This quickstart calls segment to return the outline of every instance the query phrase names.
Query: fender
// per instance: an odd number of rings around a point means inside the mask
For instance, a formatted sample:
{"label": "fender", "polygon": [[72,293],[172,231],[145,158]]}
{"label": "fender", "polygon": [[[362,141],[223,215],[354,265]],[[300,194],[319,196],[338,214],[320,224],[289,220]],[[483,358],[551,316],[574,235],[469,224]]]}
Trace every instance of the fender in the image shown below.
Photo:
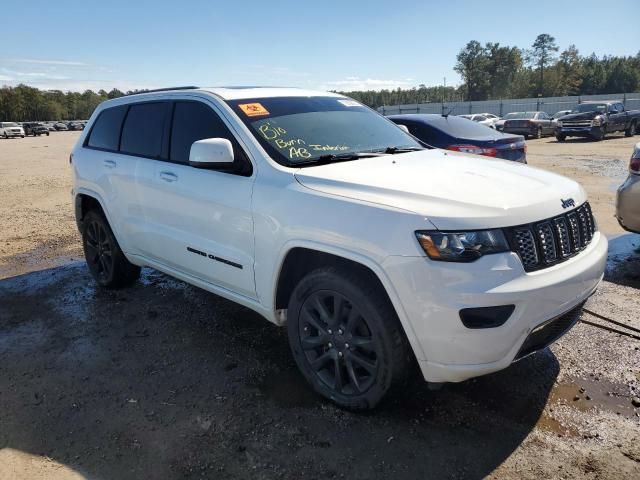
{"label": "fender", "polygon": [[393,285],[378,262],[364,255],[332,245],[301,239],[291,239],[284,244],[280,250],[277,259],[277,266],[272,277],[271,305],[267,306],[273,313],[273,322],[281,326],[285,322],[280,319],[274,310],[276,299],[278,284],[285,258],[293,248],[303,248],[337,256],[360,264],[370,269],[378,278],[390,299],[416,357],[420,359],[426,359],[425,355],[397,293]]}

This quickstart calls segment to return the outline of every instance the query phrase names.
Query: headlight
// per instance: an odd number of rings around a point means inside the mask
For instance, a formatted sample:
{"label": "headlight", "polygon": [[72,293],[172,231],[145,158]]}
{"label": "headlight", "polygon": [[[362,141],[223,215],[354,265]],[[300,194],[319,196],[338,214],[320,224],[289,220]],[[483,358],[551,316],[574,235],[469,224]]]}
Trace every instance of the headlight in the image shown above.
{"label": "headlight", "polygon": [[557,121],[557,123],[556,123],[558,127],[562,127],[563,126],[563,122],[561,121]]}
{"label": "headlight", "polygon": [[600,116],[598,116],[594,118],[592,122],[592,126],[600,126],[602,122],[602,117]]}
{"label": "headlight", "polygon": [[484,255],[510,251],[508,243],[502,230],[496,229],[471,232],[448,233],[433,231],[417,231],[416,236],[421,246],[430,259],[439,261],[462,262],[472,262]]}

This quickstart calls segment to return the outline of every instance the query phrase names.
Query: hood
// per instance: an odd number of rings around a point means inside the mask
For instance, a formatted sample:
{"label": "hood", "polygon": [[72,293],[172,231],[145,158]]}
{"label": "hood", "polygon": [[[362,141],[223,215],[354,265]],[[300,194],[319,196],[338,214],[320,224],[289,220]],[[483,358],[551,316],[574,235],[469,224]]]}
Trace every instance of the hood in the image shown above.
{"label": "hood", "polygon": [[351,161],[299,169],[295,175],[299,183],[312,190],[413,212],[427,219],[440,230],[455,230],[504,227],[528,223],[555,216],[563,212],[562,201],[571,198],[577,206],[586,200],[585,192],[579,184],[567,178],[515,162],[468,155],[434,149]]}
{"label": "hood", "polygon": [[589,112],[569,114],[561,117],[557,120],[563,121],[582,120],[593,120],[596,116],[600,115],[604,115],[604,113],[596,111],[592,111],[594,112]]}

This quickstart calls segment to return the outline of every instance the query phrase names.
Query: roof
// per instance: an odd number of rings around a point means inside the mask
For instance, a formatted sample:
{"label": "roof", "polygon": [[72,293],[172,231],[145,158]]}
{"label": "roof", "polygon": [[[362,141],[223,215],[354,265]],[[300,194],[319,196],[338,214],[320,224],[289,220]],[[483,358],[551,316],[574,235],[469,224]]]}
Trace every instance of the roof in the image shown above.
{"label": "roof", "polygon": [[584,104],[600,104],[605,103],[603,104],[616,103],[622,103],[622,101],[620,100],[586,100],[579,103]]}
{"label": "roof", "polygon": [[282,97],[302,97],[319,96],[344,97],[342,95],[331,92],[304,89],[288,87],[207,87],[201,89],[215,94],[226,100],[231,100],[255,98]]}

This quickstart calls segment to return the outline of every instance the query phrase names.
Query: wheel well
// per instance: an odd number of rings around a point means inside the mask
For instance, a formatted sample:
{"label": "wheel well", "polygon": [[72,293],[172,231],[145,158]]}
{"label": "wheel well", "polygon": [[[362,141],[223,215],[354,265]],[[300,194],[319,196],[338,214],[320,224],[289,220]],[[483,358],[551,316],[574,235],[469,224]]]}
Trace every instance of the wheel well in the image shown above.
{"label": "wheel well", "polygon": [[356,271],[372,284],[377,286],[382,294],[388,299],[389,298],[382,283],[376,274],[369,268],[355,261],[346,258],[320,251],[304,248],[295,248],[289,251],[283,263],[278,280],[275,304],[275,309],[286,309],[288,305],[290,297],[295,287],[305,275],[319,268],[333,266],[348,269],[352,271]]}
{"label": "wheel well", "polygon": [[97,199],[89,195],[84,194],[80,194],[76,196],[75,203],[75,209],[76,221],[79,229],[81,230],[82,221],[87,213],[92,210],[96,210],[104,214],[102,207]]}

